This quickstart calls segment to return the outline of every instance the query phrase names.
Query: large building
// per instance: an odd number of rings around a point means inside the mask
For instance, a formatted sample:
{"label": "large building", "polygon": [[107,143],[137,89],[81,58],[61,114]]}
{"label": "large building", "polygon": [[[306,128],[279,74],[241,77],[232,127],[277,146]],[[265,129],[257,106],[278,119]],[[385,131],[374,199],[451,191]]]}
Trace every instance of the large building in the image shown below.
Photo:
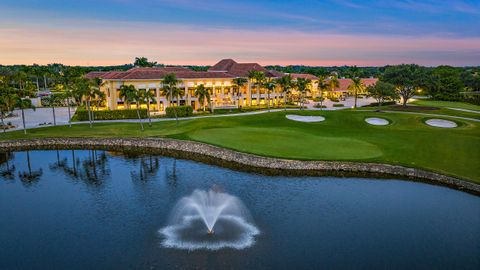
{"label": "large building", "polygon": [[[211,96],[210,105],[216,108],[224,108],[240,106],[249,106],[262,105],[266,104],[268,95],[263,87],[257,87],[250,80],[237,91],[233,81],[236,78],[244,78],[248,79],[249,72],[253,70],[263,72],[267,78],[272,79],[279,78],[287,74],[273,70],[269,70],[256,63],[238,63],[231,59],[223,59],[206,71],[201,72],[182,67],[162,67],[142,68],[138,67],[125,71],[99,72],[91,72],[86,75],[87,78],[98,78],[102,79],[101,91],[105,92],[107,97],[106,106],[110,109],[119,109],[124,108],[124,102],[119,96],[119,90],[122,85],[133,85],[138,89],[147,89],[154,92],[156,97],[155,102],[151,104],[151,110],[160,112],[173,103],[179,103],[179,105],[190,105],[195,109],[199,109],[201,105],[197,98],[194,95],[196,87],[202,84],[210,90]],[[177,87],[185,91],[178,99],[169,100],[164,94],[162,90],[162,81],[165,75],[170,73],[174,73],[180,82]],[[294,80],[301,78],[309,78],[312,82],[311,88],[314,96],[318,81],[318,77],[308,74],[290,74]],[[270,99],[271,105],[277,104],[283,102],[284,96],[278,86],[270,95]],[[345,86],[342,82],[341,86]]]}

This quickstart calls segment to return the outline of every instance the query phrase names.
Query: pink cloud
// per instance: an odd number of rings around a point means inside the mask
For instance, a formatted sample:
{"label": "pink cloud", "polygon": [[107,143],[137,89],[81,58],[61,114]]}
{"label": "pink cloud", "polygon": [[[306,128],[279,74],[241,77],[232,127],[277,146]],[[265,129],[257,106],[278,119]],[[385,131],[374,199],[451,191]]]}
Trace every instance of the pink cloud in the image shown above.
{"label": "pink cloud", "polygon": [[351,35],[313,32],[309,33],[273,29],[262,31],[255,31],[224,29],[211,29],[154,23],[84,22],[80,24],[21,24],[0,29],[0,64],[27,64],[36,63],[43,64],[57,62],[73,65],[108,65],[130,63],[135,56],[145,56],[158,62],[172,64],[195,64],[210,65],[222,58],[234,58],[239,61],[254,62],[264,64],[345,65],[380,65],[413,62],[426,65],[450,64],[455,65],[469,65],[480,64],[480,38],[458,38],[358,35]]}

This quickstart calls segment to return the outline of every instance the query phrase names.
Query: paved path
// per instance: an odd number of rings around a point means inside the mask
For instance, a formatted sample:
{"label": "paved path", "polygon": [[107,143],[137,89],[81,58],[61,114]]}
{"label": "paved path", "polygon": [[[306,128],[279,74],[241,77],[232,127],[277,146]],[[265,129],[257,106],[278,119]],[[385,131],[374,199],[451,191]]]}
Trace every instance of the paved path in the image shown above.
{"label": "paved path", "polygon": [[461,111],[474,113],[479,114],[480,114],[480,111],[473,110],[467,109],[459,108],[445,107],[448,109]]}

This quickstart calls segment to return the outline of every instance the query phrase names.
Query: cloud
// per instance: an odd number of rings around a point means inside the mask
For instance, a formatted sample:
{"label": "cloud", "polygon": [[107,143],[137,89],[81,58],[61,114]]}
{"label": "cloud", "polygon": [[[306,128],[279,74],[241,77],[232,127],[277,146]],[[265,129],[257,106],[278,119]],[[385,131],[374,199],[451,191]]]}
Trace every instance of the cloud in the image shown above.
{"label": "cloud", "polygon": [[266,64],[347,65],[380,65],[413,62],[426,65],[450,64],[455,65],[478,65],[480,61],[480,38],[451,38],[427,36],[423,37],[370,35],[357,35],[321,32],[303,32],[282,29],[272,30],[246,30],[227,28],[220,29],[173,24],[134,22],[85,21],[78,24],[65,21],[54,24],[40,24],[21,23],[0,27],[0,64],[38,63],[43,64],[57,62],[74,65],[104,65],[130,63],[134,57],[142,55],[158,62],[172,64],[213,64],[221,58],[234,58],[239,61],[258,62]]}

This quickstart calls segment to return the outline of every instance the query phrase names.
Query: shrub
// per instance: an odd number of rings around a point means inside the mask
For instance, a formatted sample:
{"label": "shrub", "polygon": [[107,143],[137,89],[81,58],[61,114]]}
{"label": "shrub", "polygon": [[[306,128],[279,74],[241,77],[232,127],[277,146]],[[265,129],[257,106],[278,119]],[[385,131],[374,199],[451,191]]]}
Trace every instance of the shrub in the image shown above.
{"label": "shrub", "polygon": [[333,102],[339,102],[339,99],[335,97],[330,97],[329,99]]}
{"label": "shrub", "polygon": [[316,104],[312,107],[317,108],[328,108],[324,105]]}
{"label": "shrub", "polygon": [[[138,117],[136,109],[125,109],[123,110],[109,110],[93,111],[94,120],[109,120],[130,119],[137,119]],[[84,109],[77,109],[77,110],[72,120],[77,121],[88,121],[88,111]],[[141,118],[147,118],[147,109],[140,109],[139,112]]]}
{"label": "shrub", "polygon": [[344,104],[340,104],[342,103],[338,104],[333,104],[333,107],[344,107]]}
{"label": "shrub", "polygon": [[179,117],[185,117],[192,116],[193,114],[193,108],[190,106],[180,106],[176,107],[167,107],[166,110],[166,117],[170,118],[174,118],[175,117],[175,113]]}

